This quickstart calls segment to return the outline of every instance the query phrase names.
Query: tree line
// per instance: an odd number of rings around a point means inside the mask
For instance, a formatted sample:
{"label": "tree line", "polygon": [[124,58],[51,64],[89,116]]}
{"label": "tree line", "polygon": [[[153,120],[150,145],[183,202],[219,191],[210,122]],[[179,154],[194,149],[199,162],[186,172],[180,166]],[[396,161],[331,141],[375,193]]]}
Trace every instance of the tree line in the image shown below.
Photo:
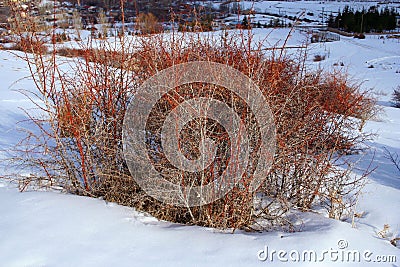
{"label": "tree line", "polygon": [[380,10],[377,6],[371,6],[368,10],[364,9],[360,11],[359,10],[355,11],[347,5],[343,10],[344,11],[339,11],[337,16],[335,17],[331,14],[329,18],[328,25],[329,27],[336,28],[349,32],[356,32],[360,33],[365,32],[379,32],[388,31],[396,29],[396,16],[400,15],[395,10],[394,8],[390,9],[386,7]]}

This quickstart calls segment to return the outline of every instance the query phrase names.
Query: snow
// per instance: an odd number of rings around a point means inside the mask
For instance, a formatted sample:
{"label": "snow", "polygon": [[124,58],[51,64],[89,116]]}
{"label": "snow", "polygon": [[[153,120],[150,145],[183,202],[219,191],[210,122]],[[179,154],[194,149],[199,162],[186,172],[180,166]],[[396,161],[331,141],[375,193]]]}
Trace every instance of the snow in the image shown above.
{"label": "snow", "polygon": [[[302,22],[301,25],[320,25],[327,22],[331,14],[334,15],[341,11],[347,6],[355,10],[367,10],[372,6],[383,8],[399,8],[398,2],[362,1],[240,1],[239,5],[241,10],[246,10],[253,9],[258,13],[273,14],[279,17],[289,16],[312,20],[308,23]],[[219,7],[221,3],[225,3],[228,1],[213,1],[213,6],[217,8]],[[234,1],[229,5],[233,6]],[[254,22],[258,22],[257,18]]]}
{"label": "snow", "polygon": [[400,43],[399,39],[390,38],[386,38],[387,35],[367,35],[366,40],[362,40],[349,37],[345,37],[341,36],[341,42],[336,42],[321,44],[313,44],[310,51],[327,55],[327,61],[320,63],[326,66],[331,66],[336,62],[343,62],[345,66],[353,77],[363,83],[362,86],[366,89],[372,88],[379,101],[387,101],[386,106],[390,106],[389,102],[393,91],[400,83],[400,49],[399,51]]}
{"label": "snow", "polygon": [[[360,262],[334,261],[325,257],[324,262],[288,262],[298,266],[400,266],[400,250],[389,243],[389,239],[400,236],[400,174],[385,156],[385,148],[400,155],[400,110],[390,107],[391,92],[400,84],[400,58],[399,41],[394,39],[380,39],[378,35],[368,35],[364,41],[341,36],[341,41],[321,44],[312,44],[309,50],[311,54],[307,64],[313,68],[342,68],[348,71],[350,76],[365,89],[372,89],[382,108],[379,118],[366,124],[367,131],[376,132],[376,137],[368,143],[370,149],[362,159],[361,165],[368,166],[372,159],[372,166],[379,167],[370,175],[368,183],[361,194],[355,211],[364,215],[355,220],[355,229],[349,221],[343,222],[329,219],[319,212],[297,214],[303,223],[302,231],[291,233],[282,232],[250,233],[240,231],[232,232],[194,226],[187,226],[161,221],[133,209],[96,199],[52,192],[18,192],[16,185],[0,179],[0,266],[267,266],[287,266],[277,256],[279,250],[288,252],[293,251],[315,250],[320,259],[324,251],[341,253],[347,250],[372,253],[370,259],[377,260],[376,256],[394,255],[398,261],[390,263],[366,262],[362,257]],[[14,54],[0,50],[0,158],[6,157],[11,146],[15,145],[23,135],[16,130],[22,127],[30,127],[28,123],[17,123],[27,118],[20,106],[32,113],[32,105],[18,90],[30,90],[34,88],[32,81],[26,78],[29,74],[24,62]],[[283,43],[288,33],[287,29],[272,30],[266,29],[256,29],[256,37],[262,39],[267,35],[271,44]],[[302,45],[308,37],[296,29],[287,45]],[[390,226],[386,239],[379,237],[378,232],[383,229],[385,223]],[[326,54],[326,59],[320,62],[312,62],[313,54]],[[272,249],[278,252],[264,261],[258,259],[266,256],[267,248],[269,257]],[[0,175],[11,170],[1,168]],[[342,61],[344,66],[333,66]],[[343,249],[338,247],[344,245],[349,245]]]}
{"label": "snow", "polygon": [[[282,250],[313,250],[321,252],[325,249],[338,250],[338,240],[346,240],[351,250],[370,250],[376,255],[399,255],[398,250],[383,240],[376,238],[374,233],[375,229],[367,224],[358,223],[360,229],[354,229],[347,223],[327,219],[315,214],[305,214],[303,219],[306,225],[302,232],[292,233],[249,233],[239,232],[232,234],[206,228],[187,226],[158,221],[146,215],[129,208],[107,203],[101,200],[49,192],[33,192],[17,193],[15,189],[9,188],[4,183],[0,187],[0,211],[3,215],[0,219],[0,238],[1,263],[5,266],[222,266],[261,266],[267,263],[258,260],[257,253],[267,245],[269,249]],[[372,223],[387,223],[392,218],[388,215],[371,209],[366,218],[372,217]],[[385,197],[396,197],[398,191],[384,186],[379,192],[386,191]],[[302,262],[298,266],[310,266],[310,263]],[[375,199],[371,199],[369,204],[374,203]],[[274,265],[278,263],[275,258]]]}

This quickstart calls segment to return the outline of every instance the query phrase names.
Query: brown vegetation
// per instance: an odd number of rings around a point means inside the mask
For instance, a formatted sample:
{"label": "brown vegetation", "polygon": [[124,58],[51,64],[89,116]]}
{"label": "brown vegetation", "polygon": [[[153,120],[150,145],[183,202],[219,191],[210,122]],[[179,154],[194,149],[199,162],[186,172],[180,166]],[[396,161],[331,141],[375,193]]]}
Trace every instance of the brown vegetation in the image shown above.
{"label": "brown vegetation", "polygon": [[163,28],[162,27],[159,23],[156,17],[151,13],[140,13],[136,20],[136,24],[140,33],[143,34],[151,34],[158,33],[162,32]]}
{"label": "brown vegetation", "polygon": [[[373,111],[373,101],[356,86],[350,85],[345,76],[327,72],[310,72],[304,69],[304,55],[297,58],[286,57],[278,50],[268,57],[261,51],[262,44],[253,42],[251,34],[247,31],[225,37],[222,45],[219,37],[206,37],[200,33],[190,34],[153,35],[141,38],[138,44],[121,37],[121,46],[107,53],[112,45],[105,40],[97,47],[85,46],[83,41],[80,50],[58,50],[65,55],[81,57],[64,60],[71,66],[66,71],[55,49],[50,56],[40,50],[32,49],[33,44],[23,43],[26,53],[35,52],[33,61],[28,53],[26,59],[32,70],[32,77],[36,83],[41,102],[45,104],[43,110],[47,117],[46,121],[32,118],[41,131],[40,135],[31,133],[23,143],[27,147],[20,159],[34,174],[28,182],[60,188],[68,192],[102,198],[148,212],[160,219],[182,223],[232,229],[264,230],[279,226],[293,229],[288,212],[292,209],[311,210],[314,204],[322,204],[327,208],[330,216],[339,219],[354,202],[352,192],[359,190],[364,180],[351,175],[351,163],[346,161],[344,155],[352,152],[365,137],[360,130]],[[163,203],[147,195],[130,176],[123,154],[122,124],[130,98],[141,84],[154,74],[171,66],[192,61],[209,61],[229,65],[251,78],[260,88],[273,113],[276,127],[276,152],[271,170],[261,187],[252,193],[249,186],[254,170],[250,163],[241,182],[223,198],[204,206],[196,207],[178,207]],[[221,87],[197,83],[173,89],[161,97],[147,123],[150,136],[147,145],[149,158],[159,152],[161,146],[158,131],[167,113],[184,100],[200,96],[228,102],[240,116],[246,126],[250,136],[252,151],[249,162],[263,161],[265,156],[259,154],[260,138],[253,115],[242,100]],[[188,174],[182,181],[209,182],[224,169],[224,163],[232,157],[225,149],[231,145],[225,130],[212,121],[197,120],[191,129],[201,130],[218,143],[220,160],[214,161],[215,170],[207,169],[199,173]],[[188,157],[198,157],[198,135],[189,128],[181,134],[183,149]],[[170,169],[170,163],[164,161],[161,153],[160,159],[153,158],[153,163],[160,172]]]}

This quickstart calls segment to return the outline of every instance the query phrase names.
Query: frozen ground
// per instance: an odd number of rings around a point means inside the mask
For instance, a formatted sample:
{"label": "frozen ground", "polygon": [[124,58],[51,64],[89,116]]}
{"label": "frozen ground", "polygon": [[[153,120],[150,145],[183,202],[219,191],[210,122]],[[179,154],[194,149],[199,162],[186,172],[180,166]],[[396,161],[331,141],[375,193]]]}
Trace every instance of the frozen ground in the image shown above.
{"label": "frozen ground", "polygon": [[[358,40],[343,37],[340,42],[312,45],[308,64],[315,68],[345,68],[356,82],[362,82],[363,89],[372,89],[383,109],[379,120],[367,122],[367,129],[377,133],[377,137],[370,143],[371,149],[364,157],[363,164],[369,164],[371,158],[378,168],[370,177],[369,183],[364,189],[356,210],[365,214],[356,220],[356,228],[352,228],[350,223],[332,220],[315,213],[305,213],[300,216],[305,226],[303,231],[294,233],[247,233],[238,231],[233,234],[206,228],[184,226],[160,221],[131,209],[99,200],[50,192],[18,192],[14,185],[0,180],[0,266],[278,266],[287,264],[278,259],[277,251],[282,250],[280,257],[298,266],[400,266],[400,250],[389,243],[388,239],[400,235],[400,175],[384,155],[384,147],[400,155],[400,109],[390,108],[390,94],[400,83],[400,46],[398,40],[380,39],[376,36],[368,36],[366,40]],[[3,158],[7,155],[7,148],[16,143],[21,136],[15,129],[19,127],[29,127],[28,123],[16,124],[27,117],[19,107],[30,109],[29,101],[15,90],[33,88],[32,82],[23,78],[29,75],[23,62],[7,51],[0,51],[0,144]],[[294,263],[289,257],[315,250],[319,262],[302,261]],[[360,262],[348,262],[344,256],[349,250],[361,254]],[[286,36],[288,30],[277,30],[270,35],[271,44]],[[298,45],[304,41],[304,36],[297,31],[289,44]],[[390,226],[388,238],[380,238],[376,233],[383,229],[384,223]],[[316,63],[312,61],[313,54],[325,54],[327,59]],[[258,29],[255,34],[261,38],[266,34]],[[265,258],[267,253],[269,258],[262,262],[258,258]]]}

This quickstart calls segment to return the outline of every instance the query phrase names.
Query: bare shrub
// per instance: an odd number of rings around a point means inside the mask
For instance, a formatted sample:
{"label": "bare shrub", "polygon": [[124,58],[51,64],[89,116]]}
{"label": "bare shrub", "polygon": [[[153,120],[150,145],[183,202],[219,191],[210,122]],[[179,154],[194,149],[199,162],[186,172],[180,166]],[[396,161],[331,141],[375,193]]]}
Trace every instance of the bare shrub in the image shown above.
{"label": "bare shrub", "polygon": [[31,53],[43,54],[47,54],[48,53],[48,49],[44,40],[35,36],[31,36],[27,37],[21,37],[20,39],[16,40],[15,41],[11,47],[8,48],[11,50],[24,51],[24,52],[28,51]]}
{"label": "bare shrub", "polygon": [[317,54],[319,55],[315,55],[313,61],[315,62],[319,62],[325,60],[326,56],[325,58],[325,55],[321,55]]}
{"label": "bare shrub", "polygon": [[365,34],[361,33],[355,33],[354,36],[354,38],[361,39],[365,39],[366,38]]}
{"label": "bare shrub", "polygon": [[[82,41],[78,50],[62,49],[58,53],[73,58],[59,59],[55,48],[49,56],[39,52],[25,57],[32,70],[32,76],[37,86],[40,105],[47,119],[32,118],[38,127],[40,134],[30,133],[22,143],[26,148],[19,157],[23,165],[29,168],[34,174],[22,183],[25,189],[28,182],[43,184],[77,194],[98,197],[149,212],[157,218],[181,223],[224,228],[256,230],[270,229],[279,226],[293,231],[290,219],[287,214],[290,209],[311,210],[316,203],[326,205],[331,217],[340,219],[347,208],[353,204],[348,198],[362,186],[362,178],[353,177],[349,168],[341,169],[343,165],[352,166],[345,160],[344,155],[351,152],[365,137],[360,130],[373,111],[373,101],[356,86],[351,86],[344,76],[336,73],[308,72],[303,68],[305,57],[291,58],[276,50],[268,57],[259,49],[264,44],[253,42],[251,33],[246,31],[225,38],[221,45],[219,37],[205,36],[200,33],[188,34],[154,35],[132,40],[121,35],[121,43],[116,46],[103,39],[95,48],[91,42],[87,47]],[[249,186],[254,170],[254,164],[249,164],[240,182],[221,199],[200,207],[178,207],[163,203],[145,194],[131,177],[123,157],[122,124],[130,97],[144,81],[158,72],[174,65],[193,61],[209,61],[229,65],[251,78],[261,89],[271,108],[275,118],[277,141],[277,149],[271,172],[256,193],[264,196],[264,204],[254,205],[254,195]],[[216,99],[229,103],[240,116],[249,131],[252,150],[250,162],[254,163],[266,156],[258,154],[259,138],[254,116],[240,98],[229,93],[222,87],[194,83],[174,89],[162,96],[147,120],[147,130],[151,133],[147,144],[148,153],[156,169],[165,173],[172,168],[159,151],[162,147],[158,132],[167,114],[184,100],[196,97],[204,97]],[[198,119],[182,131],[182,151],[187,158],[197,158],[200,137],[196,132],[200,131],[219,144],[219,160],[202,172],[187,174],[180,181],[178,176],[167,177],[179,183],[193,182],[198,184],[211,181],[224,169],[224,162],[229,161],[231,156],[225,149],[231,145],[225,130],[212,121]],[[260,219],[268,221],[267,225],[260,223]],[[66,70],[63,63],[69,63]]]}
{"label": "bare shrub", "polygon": [[385,149],[384,155],[385,153],[385,158],[389,160],[395,167],[397,169],[399,176],[400,174],[400,158],[398,154],[394,152],[389,151],[385,146],[384,151]]}

